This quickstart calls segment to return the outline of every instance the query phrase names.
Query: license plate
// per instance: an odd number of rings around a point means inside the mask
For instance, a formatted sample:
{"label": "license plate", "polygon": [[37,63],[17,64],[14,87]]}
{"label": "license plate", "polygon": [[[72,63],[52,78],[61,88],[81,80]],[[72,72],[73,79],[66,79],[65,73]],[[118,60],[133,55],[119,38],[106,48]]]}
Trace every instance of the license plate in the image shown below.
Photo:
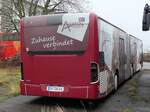
{"label": "license plate", "polygon": [[47,91],[54,92],[63,92],[64,91],[64,87],[56,86],[47,86]]}

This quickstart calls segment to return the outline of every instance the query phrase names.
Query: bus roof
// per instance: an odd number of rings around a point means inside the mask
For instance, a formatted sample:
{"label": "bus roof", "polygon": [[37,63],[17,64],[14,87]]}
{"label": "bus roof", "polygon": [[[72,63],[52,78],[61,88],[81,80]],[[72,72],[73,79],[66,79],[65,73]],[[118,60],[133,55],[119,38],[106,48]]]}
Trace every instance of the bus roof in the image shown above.
{"label": "bus roof", "polygon": [[130,34],[128,35],[138,40],[142,41],[142,40]]}
{"label": "bus roof", "polygon": [[81,17],[85,17],[85,19],[85,23],[87,19],[86,18],[89,17],[89,13],[62,13],[60,14],[54,14],[48,15],[38,16],[24,17],[23,19],[25,23],[24,25],[25,27],[29,27],[33,26],[31,27],[38,26],[43,26],[48,24],[49,25],[59,24],[63,22],[64,20],[64,18],[71,22],[74,21],[76,22],[77,20],[74,19],[80,18],[78,19],[80,23],[80,19],[83,23],[83,18]]}

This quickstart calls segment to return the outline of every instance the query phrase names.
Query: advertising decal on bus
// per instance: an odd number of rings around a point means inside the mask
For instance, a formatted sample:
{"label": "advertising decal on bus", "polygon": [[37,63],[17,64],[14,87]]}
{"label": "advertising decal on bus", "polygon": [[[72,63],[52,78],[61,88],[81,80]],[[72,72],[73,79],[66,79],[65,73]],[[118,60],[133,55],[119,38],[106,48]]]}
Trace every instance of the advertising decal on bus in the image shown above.
{"label": "advertising decal on bus", "polygon": [[[47,17],[47,23],[40,23],[45,25],[41,26],[42,27],[34,26],[34,22],[39,18],[35,18],[35,21],[31,21],[26,18],[25,22],[30,22],[26,25],[25,34],[25,41],[26,51],[33,51],[31,52],[37,51],[41,52],[42,51],[54,52],[67,51],[84,51],[86,46],[87,38],[85,38],[88,34],[89,15],[88,14],[84,15],[83,14],[75,16],[74,16],[72,14],[68,14],[64,15],[60,15],[56,17],[54,16],[56,18],[55,21],[52,17],[50,18]],[[52,23],[51,24],[52,18],[54,22]]]}

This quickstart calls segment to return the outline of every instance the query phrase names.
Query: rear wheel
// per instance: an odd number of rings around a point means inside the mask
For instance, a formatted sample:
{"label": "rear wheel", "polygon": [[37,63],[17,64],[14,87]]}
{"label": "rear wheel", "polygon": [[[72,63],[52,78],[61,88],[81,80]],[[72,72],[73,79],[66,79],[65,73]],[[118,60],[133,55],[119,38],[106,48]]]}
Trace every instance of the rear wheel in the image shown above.
{"label": "rear wheel", "polygon": [[115,86],[114,84],[115,88],[115,92],[118,88],[118,77],[119,76],[115,75],[114,80]]}
{"label": "rear wheel", "polygon": [[131,67],[131,79],[133,77],[134,71],[133,67]]}
{"label": "rear wheel", "polygon": [[141,62],[140,67],[140,71],[141,71],[143,66]]}

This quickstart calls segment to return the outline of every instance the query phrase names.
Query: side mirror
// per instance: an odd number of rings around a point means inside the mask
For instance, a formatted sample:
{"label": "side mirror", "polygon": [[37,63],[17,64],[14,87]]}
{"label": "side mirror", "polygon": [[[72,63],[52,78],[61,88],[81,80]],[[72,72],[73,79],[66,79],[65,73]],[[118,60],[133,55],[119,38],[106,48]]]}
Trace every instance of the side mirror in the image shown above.
{"label": "side mirror", "polygon": [[100,61],[100,66],[103,66],[105,64],[105,60],[104,53],[102,50],[100,53],[99,51]]}
{"label": "side mirror", "polygon": [[143,32],[144,31],[148,31],[150,26],[150,8],[148,4],[146,4],[144,8],[143,16],[142,27]]}
{"label": "side mirror", "polygon": [[145,14],[143,15],[143,19],[142,30],[144,31],[148,31],[150,26],[150,14]]}

